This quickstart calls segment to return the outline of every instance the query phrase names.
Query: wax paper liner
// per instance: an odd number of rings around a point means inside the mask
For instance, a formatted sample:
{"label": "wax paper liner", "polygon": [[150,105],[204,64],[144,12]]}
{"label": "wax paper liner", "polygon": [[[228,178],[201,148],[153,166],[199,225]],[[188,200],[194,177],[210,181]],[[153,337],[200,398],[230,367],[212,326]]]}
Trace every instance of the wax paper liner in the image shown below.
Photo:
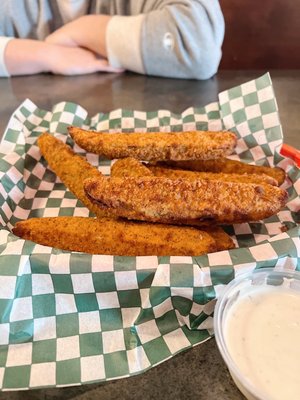
{"label": "wax paper liner", "polygon": [[[29,100],[20,105],[11,118],[1,144],[0,177],[0,220],[2,225],[0,236],[0,383],[3,390],[68,385],[122,378],[142,372],[168,359],[178,353],[210,338],[212,334],[212,315],[216,298],[224,286],[238,274],[257,268],[270,267],[293,270],[299,268],[300,247],[298,226],[299,214],[300,173],[291,160],[281,157],[278,151],[283,139],[276,102],[270,78],[268,74],[221,93],[218,101],[201,108],[189,108],[180,115],[164,110],[151,112],[115,110],[107,114],[100,113],[91,118],[81,106],[65,102],[55,105],[51,111],[41,110]],[[63,251],[22,240],[10,233],[12,226],[19,220],[40,216],[75,215],[88,216],[89,212],[64,186],[41,157],[36,141],[41,132],[48,131],[73,146],[72,140],[67,136],[66,128],[69,124],[100,130],[121,131],[178,131],[192,129],[233,130],[239,137],[236,153],[232,158],[263,165],[278,165],[286,170],[288,177],[283,186],[289,191],[289,203],[279,214],[261,222],[239,224],[227,228],[237,244],[237,249],[196,257],[128,257],[92,255]],[[88,160],[106,174],[110,172],[110,161],[86,153]],[[85,154],[79,147],[75,146],[76,152]]]}

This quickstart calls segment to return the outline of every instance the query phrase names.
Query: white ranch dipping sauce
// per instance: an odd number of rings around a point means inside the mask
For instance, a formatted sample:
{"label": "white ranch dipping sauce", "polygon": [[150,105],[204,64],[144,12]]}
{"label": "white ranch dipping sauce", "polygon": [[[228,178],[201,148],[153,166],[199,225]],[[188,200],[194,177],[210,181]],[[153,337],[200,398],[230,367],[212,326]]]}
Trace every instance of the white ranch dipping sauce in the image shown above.
{"label": "white ranch dipping sauce", "polygon": [[245,377],[261,392],[266,394],[266,398],[274,400],[300,400],[300,292],[281,287],[268,285],[263,287],[258,287],[243,295],[232,306],[228,312],[224,328],[224,337],[230,355]]}

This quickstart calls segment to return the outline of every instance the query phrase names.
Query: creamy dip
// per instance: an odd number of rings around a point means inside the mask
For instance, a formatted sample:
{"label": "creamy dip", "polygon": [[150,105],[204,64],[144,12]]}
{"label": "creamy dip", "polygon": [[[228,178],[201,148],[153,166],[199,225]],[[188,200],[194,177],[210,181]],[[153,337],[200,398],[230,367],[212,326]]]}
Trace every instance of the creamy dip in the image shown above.
{"label": "creamy dip", "polygon": [[267,285],[263,287],[252,288],[251,292],[241,296],[230,309],[226,318],[224,330],[224,336],[230,355],[245,377],[260,391],[266,394],[267,399],[289,400],[300,399],[300,292],[276,286]]}

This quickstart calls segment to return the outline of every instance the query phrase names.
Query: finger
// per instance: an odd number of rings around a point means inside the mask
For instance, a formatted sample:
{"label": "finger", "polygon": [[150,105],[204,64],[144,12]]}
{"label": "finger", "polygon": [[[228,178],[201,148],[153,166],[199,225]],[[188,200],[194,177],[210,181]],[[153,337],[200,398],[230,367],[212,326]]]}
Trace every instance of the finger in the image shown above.
{"label": "finger", "polygon": [[114,67],[110,65],[107,59],[99,59],[99,57],[96,61],[97,65],[99,69],[99,71],[105,72],[109,72],[120,73],[124,72],[126,70],[124,68],[120,68]]}

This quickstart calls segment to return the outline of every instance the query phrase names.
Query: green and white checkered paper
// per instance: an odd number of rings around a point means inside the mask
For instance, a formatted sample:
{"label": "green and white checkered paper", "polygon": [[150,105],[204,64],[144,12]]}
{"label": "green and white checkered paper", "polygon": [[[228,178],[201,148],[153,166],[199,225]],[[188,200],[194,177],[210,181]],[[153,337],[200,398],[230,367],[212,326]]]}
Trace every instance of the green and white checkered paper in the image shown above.
{"label": "green and white checkered paper", "polygon": [[[180,116],[165,110],[151,112],[116,110],[90,118],[81,106],[69,103],[59,103],[50,111],[41,110],[29,100],[24,101],[11,118],[1,144],[0,175],[0,220],[1,224],[0,237],[0,385],[3,390],[72,385],[121,378],[140,373],[168,359],[177,353],[203,342],[212,335],[212,315],[216,298],[224,286],[238,274],[257,268],[300,269],[299,217],[300,201],[300,173],[291,160],[281,157],[277,151],[283,140],[276,102],[269,74],[258,79],[221,93],[218,101],[203,108],[188,108]],[[89,212],[65,187],[50,169],[40,154],[36,141],[41,132],[48,131],[72,146],[105,174],[109,174],[111,162],[92,154],[85,154],[67,135],[66,127],[70,124],[105,131],[177,131],[193,129],[232,129],[239,137],[234,158],[261,165],[278,165],[286,170],[288,178],[284,184],[289,193],[289,201],[286,208],[277,215],[264,221],[227,227],[237,245],[237,249],[195,257],[127,257],[95,255],[63,251],[22,240],[11,233],[11,229],[17,221],[39,216],[77,215],[88,216]]]}

